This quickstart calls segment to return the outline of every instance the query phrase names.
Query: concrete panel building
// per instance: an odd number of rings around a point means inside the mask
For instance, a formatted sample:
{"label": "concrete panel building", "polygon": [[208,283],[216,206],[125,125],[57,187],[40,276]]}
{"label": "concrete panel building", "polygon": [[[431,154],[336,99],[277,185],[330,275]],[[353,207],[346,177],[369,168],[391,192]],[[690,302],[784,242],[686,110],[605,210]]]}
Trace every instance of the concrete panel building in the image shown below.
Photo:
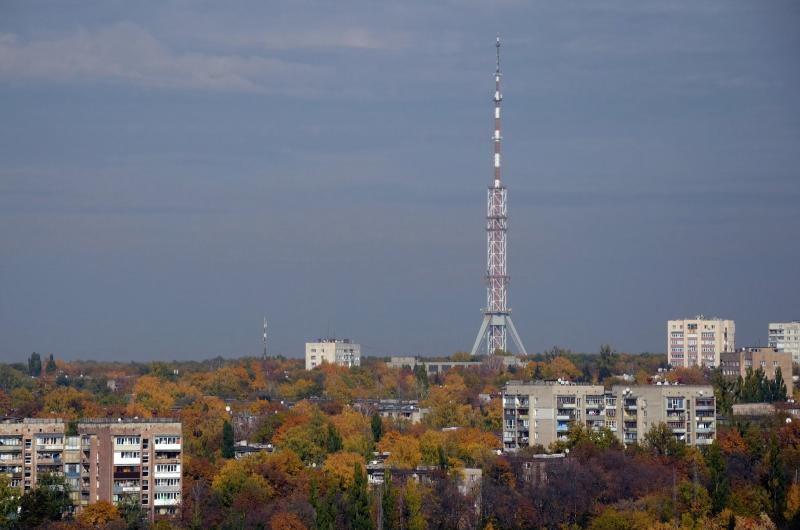
{"label": "concrete panel building", "polygon": [[602,385],[595,385],[540,381],[525,383],[521,381],[509,381],[504,388],[503,397],[503,449],[509,451],[513,451],[523,447],[541,445],[546,448],[555,441],[566,440],[567,431],[572,423],[580,423],[590,428],[600,428],[605,426],[606,397]]}
{"label": "concrete panel building", "polygon": [[787,392],[791,396],[793,387],[792,374],[792,354],[788,352],[782,352],[775,348],[747,347],[749,348],[741,348],[734,352],[728,352],[721,354],[720,368],[723,376],[734,378],[740,376],[744,378],[747,373],[748,369],[756,370],[760,368],[768,379],[774,380],[778,368],[780,368],[782,376],[787,386]]}
{"label": "concrete panel building", "polygon": [[24,493],[36,487],[38,477],[45,473],[63,474],[70,488],[73,503],[77,511],[89,504],[102,500],[116,503],[126,498],[134,498],[151,519],[174,514],[180,502],[182,449],[181,424],[173,420],[159,419],[111,421],[106,419],[80,420],[77,435],[66,435],[64,420],[26,418],[0,421],[0,472],[9,476],[12,484]]}
{"label": "concrete panel building", "polygon": [[352,342],[350,339],[340,339],[331,338],[327,339],[319,339],[315,342],[308,342],[305,346],[305,370],[311,370],[319,366],[324,362],[349,367],[360,366],[361,354],[360,345]]}
{"label": "concrete panel building", "polygon": [[669,364],[674,367],[718,367],[721,353],[735,350],[735,321],[716,318],[708,318],[700,315],[694,318],[673,320],[669,320],[667,324],[667,352]]}
{"label": "concrete panel building", "polygon": [[653,385],[625,386],[619,385],[612,388],[611,393],[615,399],[616,434],[624,444],[642,443],[645,435],[653,426],[663,422],[669,427],[675,437],[688,445],[698,446],[711,444],[716,436],[716,404],[712,385]]}
{"label": "concrete panel building", "polygon": [[784,323],[770,323],[768,331],[768,347],[776,349],[781,352],[787,352],[791,354],[793,363],[800,363],[800,321],[793,321]]}

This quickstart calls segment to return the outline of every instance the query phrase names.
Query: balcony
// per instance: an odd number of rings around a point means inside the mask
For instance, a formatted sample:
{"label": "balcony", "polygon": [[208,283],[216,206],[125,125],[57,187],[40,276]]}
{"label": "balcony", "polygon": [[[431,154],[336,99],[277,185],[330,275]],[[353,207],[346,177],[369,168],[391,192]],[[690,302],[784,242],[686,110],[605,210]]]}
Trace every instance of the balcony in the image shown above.
{"label": "balcony", "polygon": [[559,411],[556,417],[557,420],[562,421],[572,421],[576,418],[574,414],[567,413],[563,411]]}
{"label": "balcony", "polygon": [[713,438],[697,438],[696,441],[696,445],[711,445],[713,442]]}
{"label": "balcony", "polygon": [[140,493],[140,486],[136,485],[137,486],[113,486],[113,494],[117,495],[121,495],[135,493]]}
{"label": "balcony", "polygon": [[557,408],[562,409],[575,409],[576,407],[576,402],[574,401],[565,401],[557,400]]}
{"label": "balcony", "polygon": [[181,445],[178,441],[178,443],[155,443],[153,448],[157,451],[181,451]]}
{"label": "balcony", "polygon": [[180,502],[180,498],[161,499],[163,498],[155,498],[153,502],[154,506],[177,506]]}
{"label": "balcony", "polygon": [[710,425],[704,425],[700,424],[695,428],[695,432],[699,434],[700,433],[713,433],[715,429]]}

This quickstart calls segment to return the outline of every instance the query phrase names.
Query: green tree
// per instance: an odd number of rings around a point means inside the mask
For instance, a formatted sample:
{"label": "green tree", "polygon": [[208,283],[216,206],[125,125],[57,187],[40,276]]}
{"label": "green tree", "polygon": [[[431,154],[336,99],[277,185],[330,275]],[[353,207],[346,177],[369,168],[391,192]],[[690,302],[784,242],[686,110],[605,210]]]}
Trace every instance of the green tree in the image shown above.
{"label": "green tree", "polygon": [[771,401],[787,401],[787,387],[783,378],[781,368],[776,368],[774,380],[770,383],[771,389]]}
{"label": "green tree", "polygon": [[61,476],[52,474],[44,474],[38,478],[38,482],[36,487],[23,495],[20,499],[19,521],[24,528],[31,528],[39,526],[51,521],[61,520],[62,516],[72,510],[72,502],[70,496],[70,490],[65,478]]}
{"label": "green tree", "polygon": [[230,422],[226,420],[223,425],[222,456],[228,459],[235,457],[234,444],[234,433],[233,428]]}
{"label": "green tree", "polygon": [[54,358],[53,354],[51,353],[46,364],[45,370],[48,375],[50,375],[56,372],[57,368]]}
{"label": "green tree", "polygon": [[765,465],[767,472],[765,479],[765,486],[770,498],[770,515],[775,522],[779,524],[783,521],[786,508],[787,485],[787,481],[782,454],[774,433],[770,439],[766,457]]}
{"label": "green tree", "polygon": [[116,505],[120,517],[125,523],[128,530],[143,530],[148,528],[147,521],[147,514],[142,508],[138,495],[125,495]]}
{"label": "green tree", "polygon": [[335,453],[342,450],[343,446],[342,438],[339,432],[335,426],[330,422],[327,427],[326,449],[328,453]]}
{"label": "green tree", "polygon": [[318,530],[335,530],[335,510],[334,505],[335,499],[330,488],[326,495],[320,497],[318,486],[316,480],[312,482],[309,501],[315,512],[315,528]]}
{"label": "green tree", "polygon": [[598,360],[598,380],[601,382],[612,375],[616,359],[615,360],[616,354],[608,344],[603,344],[600,349]]}
{"label": "green tree", "polygon": [[30,356],[28,361],[28,365],[29,375],[36,377],[41,376],[42,367],[41,358],[39,354],[34,351]]}
{"label": "green tree", "polygon": [[684,443],[676,438],[672,431],[666,423],[661,422],[654,425],[644,434],[643,441],[643,446],[657,456],[661,456],[682,457],[685,453],[686,447]]}
{"label": "green tree", "polygon": [[0,474],[0,528],[11,528],[16,520],[20,501],[19,489],[10,485],[10,481],[5,474]]}
{"label": "green tree", "polygon": [[378,443],[382,437],[384,432],[382,418],[378,413],[372,414],[371,423],[371,428],[373,436],[374,442]]}
{"label": "green tree", "polygon": [[367,482],[366,475],[362,466],[357,461],[354,465],[354,479],[347,496],[350,522],[352,530],[373,530],[373,524],[370,515],[370,503],[367,490]]}
{"label": "green tree", "polygon": [[705,462],[709,471],[710,485],[711,507],[712,513],[716,515],[722,511],[726,506],[730,492],[730,484],[727,472],[727,467],[723,456],[716,439],[709,448],[705,456]]}
{"label": "green tree", "polygon": [[382,526],[383,530],[398,530],[399,528],[397,513],[397,502],[395,489],[392,483],[390,470],[386,470],[381,500]]}

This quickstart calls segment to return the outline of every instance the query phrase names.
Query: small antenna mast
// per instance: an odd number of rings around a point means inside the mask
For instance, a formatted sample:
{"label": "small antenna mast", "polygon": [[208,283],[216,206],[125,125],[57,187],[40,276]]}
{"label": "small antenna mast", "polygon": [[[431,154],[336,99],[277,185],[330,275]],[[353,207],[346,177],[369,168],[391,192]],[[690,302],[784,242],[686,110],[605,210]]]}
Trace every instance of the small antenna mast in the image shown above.
{"label": "small antenna mast", "polygon": [[263,357],[265,361],[267,358],[267,348],[268,326],[266,317],[264,317],[263,322]]}

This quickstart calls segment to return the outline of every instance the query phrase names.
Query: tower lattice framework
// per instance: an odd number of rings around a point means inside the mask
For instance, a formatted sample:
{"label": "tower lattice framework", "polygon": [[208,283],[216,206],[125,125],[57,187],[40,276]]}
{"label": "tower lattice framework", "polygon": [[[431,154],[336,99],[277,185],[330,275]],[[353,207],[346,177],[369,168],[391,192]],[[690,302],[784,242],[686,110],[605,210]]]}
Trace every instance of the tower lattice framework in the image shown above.
{"label": "tower lattice framework", "polygon": [[487,193],[487,272],[486,276],[487,288],[487,302],[482,323],[472,350],[472,355],[477,354],[481,342],[485,342],[487,354],[491,355],[498,350],[507,351],[507,336],[508,332],[520,353],[525,355],[526,351],[510,316],[511,311],[508,305],[508,288],[509,280],[507,258],[507,238],[508,220],[507,189],[501,180],[501,143],[502,139],[500,121],[501,103],[503,98],[500,88],[502,74],[500,68],[500,37],[496,41],[496,61],[494,103],[494,133],[492,137],[494,148],[493,159],[494,177]]}

